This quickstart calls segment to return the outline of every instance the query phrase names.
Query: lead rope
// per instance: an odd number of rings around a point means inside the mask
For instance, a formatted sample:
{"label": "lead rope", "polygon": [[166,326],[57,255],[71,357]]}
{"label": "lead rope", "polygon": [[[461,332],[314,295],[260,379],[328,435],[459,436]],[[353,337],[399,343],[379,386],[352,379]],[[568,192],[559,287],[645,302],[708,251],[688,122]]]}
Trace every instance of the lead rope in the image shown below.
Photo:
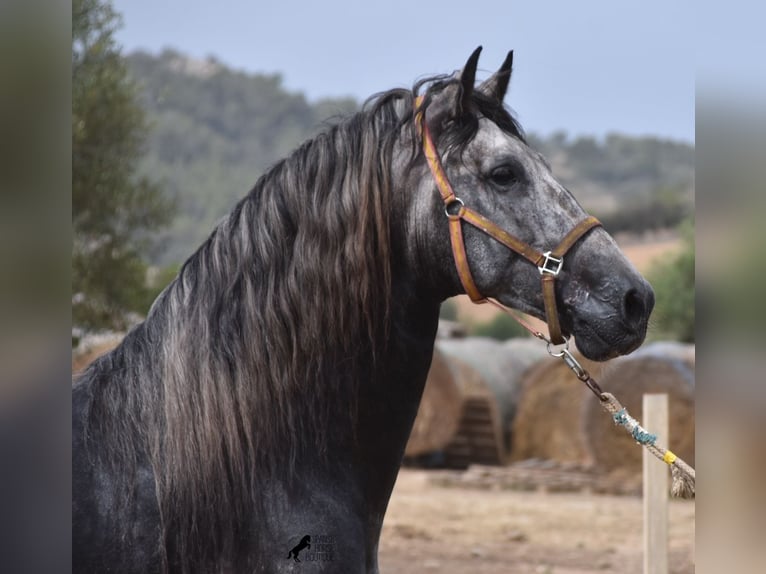
{"label": "lead rope", "polygon": [[696,483],[696,470],[671,451],[657,444],[657,437],[643,428],[638,421],[629,414],[626,408],[622,406],[615,396],[610,393],[603,391],[597,382],[577,360],[568,348],[570,340],[566,339],[563,348],[559,350],[554,349],[552,341],[541,332],[533,328],[510,309],[496,301],[489,299],[487,301],[509,315],[525,328],[533,336],[547,343],[547,351],[552,357],[561,358],[578,379],[583,382],[592,393],[599,399],[599,403],[604,410],[611,415],[615,424],[621,426],[639,444],[644,447],[657,458],[670,466],[672,479],[671,494],[675,497],[690,499],[695,497]]}

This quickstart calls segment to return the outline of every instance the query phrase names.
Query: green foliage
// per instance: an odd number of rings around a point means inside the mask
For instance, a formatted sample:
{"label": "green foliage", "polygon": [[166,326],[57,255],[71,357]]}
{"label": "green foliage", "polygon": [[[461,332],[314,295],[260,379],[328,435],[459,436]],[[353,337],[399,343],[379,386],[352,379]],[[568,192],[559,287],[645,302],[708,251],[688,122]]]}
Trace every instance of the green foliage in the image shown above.
{"label": "green foliage", "polygon": [[649,230],[666,229],[677,227],[683,221],[690,216],[693,209],[691,202],[685,199],[681,189],[660,188],[645,196],[624,203],[618,210],[602,214],[596,213],[605,229],[611,233],[627,232],[638,233]]}
{"label": "green foliage", "polygon": [[477,336],[489,337],[498,340],[505,340],[516,337],[522,337],[529,336],[528,332],[516,321],[510,315],[498,314],[493,319],[477,325],[473,328],[471,334]]}
{"label": "green foliage", "polygon": [[530,144],[548,157],[553,169],[563,183],[578,195],[611,195],[619,197],[638,196],[652,193],[656,189],[663,188],[691,190],[694,178],[694,147],[688,144],[652,137],[633,137],[610,133],[601,141],[585,135],[571,140],[564,132],[557,132],[546,138],[532,134],[528,137]]}
{"label": "green foliage", "polygon": [[127,311],[144,311],[146,265],[141,257],[149,246],[147,232],[158,228],[170,219],[172,204],[148,178],[136,175],[147,128],[144,113],[138,103],[138,91],[128,75],[126,66],[114,42],[113,34],[120,21],[109,2],[98,0],[74,0],[72,6],[72,215],[74,236],[72,257],[73,323],[84,328],[123,328]]}
{"label": "green foliage", "polygon": [[458,310],[457,305],[453,299],[448,299],[443,302],[440,307],[440,311],[439,318],[445,320],[454,321],[458,321]]}
{"label": "green foliage", "polygon": [[557,132],[546,138],[532,134],[528,138],[532,146],[546,155],[554,173],[575,195],[584,207],[598,216],[610,232],[636,232],[664,227],[674,227],[693,212],[693,197],[695,170],[693,145],[650,137],[631,137],[611,133],[601,141],[591,137],[581,137],[570,140],[564,132]]}
{"label": "green foliage", "polygon": [[149,267],[145,287],[142,293],[142,299],[140,303],[141,308],[148,310],[159,295],[176,277],[180,270],[181,264],[172,264],[162,267]]}
{"label": "green foliage", "polygon": [[695,260],[694,227],[692,220],[687,220],[682,227],[684,243],[683,249],[675,257],[655,263],[646,276],[655,290],[656,304],[652,320],[656,338],[670,338],[684,342],[695,342]]}

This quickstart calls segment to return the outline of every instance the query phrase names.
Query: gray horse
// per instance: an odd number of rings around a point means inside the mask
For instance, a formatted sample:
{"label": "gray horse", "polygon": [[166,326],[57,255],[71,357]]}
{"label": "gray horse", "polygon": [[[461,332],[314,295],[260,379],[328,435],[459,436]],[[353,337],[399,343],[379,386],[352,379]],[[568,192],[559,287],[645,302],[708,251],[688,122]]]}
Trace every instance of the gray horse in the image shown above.
{"label": "gray horse", "polygon": [[[512,237],[536,253],[555,249],[587,216],[569,191],[554,178],[544,159],[526,144],[522,130],[502,104],[511,74],[511,56],[486,82],[474,87],[478,49],[458,75],[426,79],[411,90],[392,90],[370,99],[362,110],[308,141],[262,176],[156,300],[145,321],[130,332],[119,347],[90,365],[73,386],[73,564],[75,572],[290,572],[309,567],[318,572],[376,572],[380,530],[431,361],[440,302],[469,288],[541,319],[552,313],[564,336],[575,335],[580,351],[599,361],[634,350],[642,343],[653,304],[653,292],[602,228],[592,224],[571,236],[565,256],[537,265],[498,239]],[[312,563],[284,559],[292,541],[310,535]],[[488,235],[478,224],[460,218],[476,213],[503,231]],[[539,277],[555,274],[547,304]],[[455,197],[444,200],[442,175]]]}

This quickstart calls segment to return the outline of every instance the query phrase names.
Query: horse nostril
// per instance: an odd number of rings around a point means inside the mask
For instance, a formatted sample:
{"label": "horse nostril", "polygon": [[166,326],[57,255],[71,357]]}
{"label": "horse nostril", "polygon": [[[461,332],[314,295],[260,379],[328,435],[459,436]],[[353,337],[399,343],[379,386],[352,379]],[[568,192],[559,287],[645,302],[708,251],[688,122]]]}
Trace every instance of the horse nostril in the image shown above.
{"label": "horse nostril", "polygon": [[623,302],[623,307],[624,317],[628,324],[634,327],[637,327],[643,319],[646,311],[646,306],[644,300],[639,293],[637,289],[631,288],[625,295]]}

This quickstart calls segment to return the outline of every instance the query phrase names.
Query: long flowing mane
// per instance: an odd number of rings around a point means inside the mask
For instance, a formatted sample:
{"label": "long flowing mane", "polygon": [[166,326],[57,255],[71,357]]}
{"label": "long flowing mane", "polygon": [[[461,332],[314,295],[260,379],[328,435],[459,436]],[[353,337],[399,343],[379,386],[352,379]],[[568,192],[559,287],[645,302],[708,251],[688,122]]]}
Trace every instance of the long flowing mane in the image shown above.
{"label": "long flowing mane", "polygon": [[[79,379],[92,382],[88,436],[98,437],[97,462],[121,470],[127,491],[134,487],[138,465],[145,456],[154,471],[163,532],[163,553],[170,544],[177,555],[205,558],[231,554],[237,535],[236,528],[253,510],[252,493],[257,479],[293,462],[306,449],[322,453],[333,434],[353,428],[356,375],[363,364],[367,369],[386,344],[392,284],[390,217],[393,205],[391,179],[394,146],[406,128],[416,134],[411,114],[416,94],[425,85],[426,105],[431,94],[455,82],[450,78],[431,79],[416,84],[415,90],[393,90],[370,99],[360,112],[335,124],[270,169],[184,265],[176,279],[158,297],[144,322],[131,331],[117,349],[93,363]],[[503,108],[477,94],[474,101],[484,115],[522,137],[520,128]],[[452,132],[455,144],[466,143],[477,132],[474,124]],[[420,152],[413,145],[412,160]]]}

